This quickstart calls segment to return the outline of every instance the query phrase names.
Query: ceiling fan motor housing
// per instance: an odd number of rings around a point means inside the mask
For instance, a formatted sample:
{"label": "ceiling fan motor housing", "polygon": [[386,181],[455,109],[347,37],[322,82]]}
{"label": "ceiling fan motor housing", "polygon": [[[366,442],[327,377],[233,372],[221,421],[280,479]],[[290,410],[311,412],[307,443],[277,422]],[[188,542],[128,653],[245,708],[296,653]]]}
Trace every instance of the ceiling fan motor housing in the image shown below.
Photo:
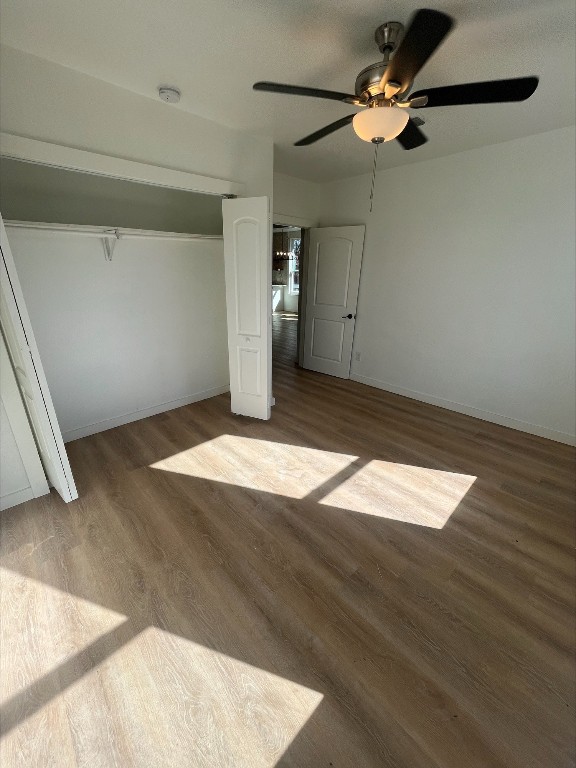
{"label": "ceiling fan motor housing", "polygon": [[371,65],[362,70],[357,76],[355,84],[355,92],[357,97],[363,101],[367,101],[381,93],[379,86],[384,73],[387,67],[387,61],[382,61]]}
{"label": "ceiling fan motor housing", "polygon": [[384,100],[385,96],[382,92],[380,83],[388,65],[388,61],[382,61],[371,65],[360,72],[356,78],[355,87],[355,94],[362,102],[369,102],[379,100]]}
{"label": "ceiling fan motor housing", "polygon": [[387,67],[392,53],[396,49],[404,31],[403,25],[398,22],[386,22],[378,27],[375,32],[375,40],[380,51],[383,55],[383,60],[367,67],[360,72],[356,79],[355,88],[356,96],[365,101],[381,96],[380,83]]}

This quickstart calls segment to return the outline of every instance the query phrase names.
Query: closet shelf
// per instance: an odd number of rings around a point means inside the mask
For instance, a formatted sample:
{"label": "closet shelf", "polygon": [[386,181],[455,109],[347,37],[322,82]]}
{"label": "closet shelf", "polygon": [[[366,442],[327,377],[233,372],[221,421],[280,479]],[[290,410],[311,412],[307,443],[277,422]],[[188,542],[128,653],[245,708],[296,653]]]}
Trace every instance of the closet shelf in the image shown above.
{"label": "closet shelf", "polygon": [[21,228],[42,231],[51,231],[79,235],[88,237],[126,239],[146,239],[192,241],[201,240],[223,240],[222,235],[211,235],[157,231],[125,228],[121,227],[106,227],[98,226],[39,222],[17,221],[4,221],[6,228]]}

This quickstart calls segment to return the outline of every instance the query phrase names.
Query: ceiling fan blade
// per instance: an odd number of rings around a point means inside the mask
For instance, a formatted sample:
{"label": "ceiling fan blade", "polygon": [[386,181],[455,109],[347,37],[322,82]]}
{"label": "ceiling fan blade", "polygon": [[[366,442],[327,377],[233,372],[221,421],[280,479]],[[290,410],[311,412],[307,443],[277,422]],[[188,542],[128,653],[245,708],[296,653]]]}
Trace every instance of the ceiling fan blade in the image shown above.
{"label": "ceiling fan blade", "polygon": [[266,81],[260,81],[253,85],[253,90],[292,95],[305,96],[338,101],[353,104],[360,104],[362,103],[356,96],[344,93],[314,88],[304,87]]}
{"label": "ceiling fan blade", "polygon": [[294,146],[302,146],[309,145],[351,123],[355,115],[352,114],[338,120],[311,134],[296,142],[295,142]]}
{"label": "ceiling fan blade", "polygon": [[488,81],[448,86],[418,91],[410,96],[410,101],[421,96],[427,96],[429,101],[424,105],[412,104],[415,108],[462,105],[467,104],[510,102],[522,101],[530,97],[535,91],[539,81],[537,77],[525,77],[493,81]]}
{"label": "ceiling fan blade", "polygon": [[410,118],[405,128],[397,137],[397,139],[404,149],[408,150],[416,148],[425,144],[428,140],[424,133],[420,129],[412,118]]}
{"label": "ceiling fan blade", "polygon": [[409,87],[420,70],[443,41],[452,28],[454,23],[451,17],[438,11],[426,9],[421,9],[415,13],[400,45],[390,60],[380,84],[381,89],[384,93],[387,82],[391,81],[400,84],[399,93],[405,92]]}

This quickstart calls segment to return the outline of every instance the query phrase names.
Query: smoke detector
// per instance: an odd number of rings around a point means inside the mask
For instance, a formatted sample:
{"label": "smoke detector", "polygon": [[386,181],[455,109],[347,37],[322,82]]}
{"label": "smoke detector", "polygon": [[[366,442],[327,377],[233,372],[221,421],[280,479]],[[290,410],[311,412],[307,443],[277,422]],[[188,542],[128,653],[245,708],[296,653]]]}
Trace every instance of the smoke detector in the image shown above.
{"label": "smoke detector", "polygon": [[181,93],[179,89],[173,86],[159,86],[158,92],[160,99],[166,102],[171,103],[178,103],[181,97]]}

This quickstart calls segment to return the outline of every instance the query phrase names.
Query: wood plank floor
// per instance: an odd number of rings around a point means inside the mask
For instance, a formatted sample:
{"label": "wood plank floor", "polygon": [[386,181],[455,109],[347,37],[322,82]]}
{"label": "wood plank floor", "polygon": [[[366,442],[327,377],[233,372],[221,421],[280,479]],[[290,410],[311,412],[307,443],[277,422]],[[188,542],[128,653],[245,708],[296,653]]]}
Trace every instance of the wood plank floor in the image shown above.
{"label": "wood plank floor", "polygon": [[1,516],[2,616],[2,768],[133,767],[433,768],[567,768],[574,764],[574,451],[568,447],[356,384],[300,370],[294,366],[295,319],[275,316],[275,406],[270,423],[231,416],[225,395],[70,443],[68,449],[81,498],[66,506],[55,494],[17,507]]}

